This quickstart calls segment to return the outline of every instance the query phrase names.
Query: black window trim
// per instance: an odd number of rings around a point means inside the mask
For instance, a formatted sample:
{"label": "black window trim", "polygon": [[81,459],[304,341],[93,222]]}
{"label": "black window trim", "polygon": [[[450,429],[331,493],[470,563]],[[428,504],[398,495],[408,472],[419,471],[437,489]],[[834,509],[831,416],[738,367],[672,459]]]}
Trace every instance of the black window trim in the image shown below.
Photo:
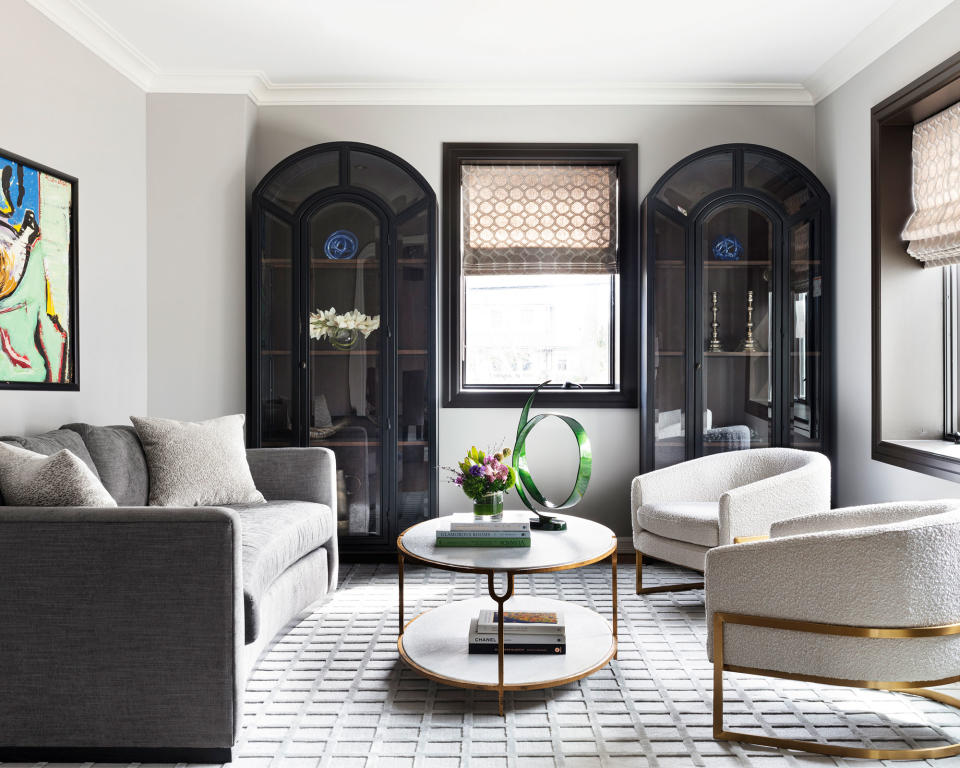
{"label": "black window trim", "polygon": [[463,388],[460,352],[462,292],[460,241],[461,182],[460,169],[463,164],[517,164],[555,161],[572,164],[616,164],[618,176],[618,217],[620,293],[619,310],[619,388],[615,390],[587,386],[565,390],[560,382],[538,394],[537,403],[546,406],[636,408],[638,404],[638,380],[640,299],[638,177],[638,148],[637,144],[589,143],[468,143],[443,143],[442,214],[442,282],[442,398],[444,407],[522,407],[532,388],[518,385],[494,389]]}
{"label": "black window trim", "polygon": [[872,299],[871,314],[872,390],[871,459],[943,479],[960,482],[960,459],[921,450],[882,439],[881,348],[881,246],[884,222],[881,215],[884,189],[892,183],[902,184],[907,176],[904,166],[905,154],[909,152],[913,126],[934,115],[960,100],[960,52],[929,71],[871,109],[871,279]]}

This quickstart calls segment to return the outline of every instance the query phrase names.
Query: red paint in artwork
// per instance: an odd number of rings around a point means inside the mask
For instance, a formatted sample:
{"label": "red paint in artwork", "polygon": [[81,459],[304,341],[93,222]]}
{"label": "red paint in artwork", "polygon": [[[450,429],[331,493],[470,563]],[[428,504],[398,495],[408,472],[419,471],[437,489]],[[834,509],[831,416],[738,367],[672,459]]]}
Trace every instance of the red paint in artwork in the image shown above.
{"label": "red paint in artwork", "polygon": [[33,368],[28,357],[19,353],[14,349],[7,329],[0,328],[0,348],[8,357],[13,365],[22,368]]}

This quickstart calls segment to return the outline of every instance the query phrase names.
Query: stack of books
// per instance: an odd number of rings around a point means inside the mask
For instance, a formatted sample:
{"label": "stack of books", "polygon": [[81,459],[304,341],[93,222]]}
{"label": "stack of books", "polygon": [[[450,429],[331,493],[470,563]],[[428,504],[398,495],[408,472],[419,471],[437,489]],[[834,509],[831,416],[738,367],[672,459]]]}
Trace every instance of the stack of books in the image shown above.
{"label": "stack of books", "polygon": [[452,515],[449,529],[436,530],[436,546],[441,547],[531,547],[530,521],[520,517],[498,521],[476,521],[472,515]]}
{"label": "stack of books", "polygon": [[[504,611],[504,654],[566,654],[565,626],[560,615],[555,612],[508,611]],[[468,652],[472,654],[498,654],[498,610],[484,610],[475,618],[471,619],[468,641]]]}

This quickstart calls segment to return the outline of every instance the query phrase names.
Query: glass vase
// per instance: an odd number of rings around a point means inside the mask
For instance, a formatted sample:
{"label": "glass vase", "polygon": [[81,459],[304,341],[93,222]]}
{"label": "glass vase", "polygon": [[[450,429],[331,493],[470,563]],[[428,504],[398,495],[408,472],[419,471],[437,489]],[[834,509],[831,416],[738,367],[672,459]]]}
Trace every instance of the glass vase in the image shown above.
{"label": "glass vase", "polygon": [[359,332],[355,329],[338,329],[335,335],[329,337],[329,341],[334,348],[340,350],[348,350],[355,346],[359,339]]}
{"label": "glass vase", "polygon": [[490,520],[497,520],[501,519],[503,508],[503,491],[499,491],[487,494],[474,501],[473,509],[475,519]]}

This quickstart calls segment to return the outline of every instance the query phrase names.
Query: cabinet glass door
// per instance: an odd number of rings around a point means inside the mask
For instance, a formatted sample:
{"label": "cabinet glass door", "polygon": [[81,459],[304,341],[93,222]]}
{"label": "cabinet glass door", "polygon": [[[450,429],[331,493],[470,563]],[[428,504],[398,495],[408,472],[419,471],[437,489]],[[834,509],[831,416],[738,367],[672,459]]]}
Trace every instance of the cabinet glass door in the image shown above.
{"label": "cabinet glass door", "polygon": [[[290,223],[271,213],[265,213],[262,221],[260,249],[260,336],[258,350],[260,357],[260,410],[262,446],[296,446],[296,437],[293,426],[295,416],[297,371],[296,341],[293,330],[296,326],[294,292],[294,267],[292,255],[293,229]],[[276,307],[284,308],[282,312],[276,312]]]}
{"label": "cabinet glass door", "polygon": [[397,412],[398,416],[397,453],[397,530],[401,531],[429,517],[430,511],[431,456],[429,447],[434,427],[428,405],[432,401],[430,363],[431,329],[435,321],[431,315],[432,303],[428,290],[430,282],[429,243],[431,213],[424,206],[419,213],[408,216],[397,225],[396,273],[397,299]]}
{"label": "cabinet glass door", "polygon": [[708,214],[699,228],[699,262],[703,266],[701,279],[702,355],[702,410],[701,415],[702,453],[706,455],[728,451],[771,446],[772,442],[772,336],[775,326],[773,265],[776,258],[774,222],[762,211],[749,204],[723,206]]}
{"label": "cabinet glass door", "polygon": [[[341,536],[379,535],[383,527],[382,510],[381,444],[384,440],[387,415],[383,400],[385,334],[378,328],[367,336],[349,319],[341,330],[330,329],[322,339],[308,339],[307,445],[331,448],[336,455],[337,475],[338,531]],[[383,312],[382,279],[385,225],[374,211],[362,203],[339,200],[323,206],[305,219],[303,234],[303,258],[308,262],[307,312],[327,311],[339,316],[354,312],[379,321]]]}
{"label": "cabinet glass door", "polygon": [[789,332],[788,336],[790,355],[788,391],[792,395],[789,405],[789,442],[791,446],[804,449],[823,450],[822,409],[823,374],[822,361],[823,342],[822,319],[822,260],[812,257],[814,239],[818,222],[814,219],[800,221],[789,228],[787,234],[787,245],[789,256],[789,283],[787,315]]}
{"label": "cabinet glass door", "polygon": [[654,455],[655,469],[684,461],[686,433],[685,383],[686,347],[686,240],[684,226],[658,211],[654,215],[654,233],[656,258],[653,267],[658,288],[654,304],[654,326],[656,330],[654,349],[654,382],[655,392]]}

